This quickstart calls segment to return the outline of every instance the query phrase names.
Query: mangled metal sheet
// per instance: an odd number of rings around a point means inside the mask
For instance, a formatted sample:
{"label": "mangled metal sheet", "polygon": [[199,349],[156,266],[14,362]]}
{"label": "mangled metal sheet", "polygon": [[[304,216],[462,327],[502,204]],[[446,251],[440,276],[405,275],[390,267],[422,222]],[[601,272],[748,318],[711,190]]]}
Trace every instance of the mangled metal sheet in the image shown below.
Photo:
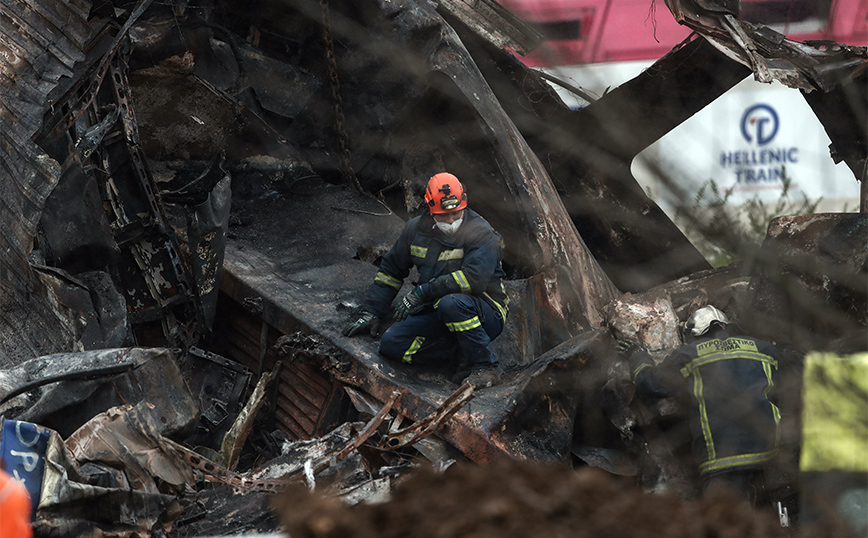
{"label": "mangled metal sheet", "polygon": [[147,401],[157,406],[159,430],[167,435],[188,434],[198,418],[199,409],[182,375],[172,351],[165,349],[122,348],[87,352],[53,354],[26,361],[16,367],[0,371],[0,410],[6,416],[47,426],[67,436],[95,415],[117,405]]}
{"label": "mangled metal sheet", "polygon": [[540,33],[522,21],[495,1],[491,0],[440,0],[440,4],[450,13],[472,28],[498,48],[509,48],[522,54],[526,54],[536,48],[544,39]]}
{"label": "mangled metal sheet", "polygon": [[[113,47],[95,58],[77,74],[83,80],[94,80],[94,88],[88,99],[82,99],[76,86],[55,97],[57,108],[48,118],[37,140],[66,168],[57,188],[49,197],[49,207],[67,207],[81,217],[63,220],[64,212],[46,212],[39,223],[45,232],[38,243],[48,263],[74,273],[112,267],[116,286],[125,297],[127,314],[134,338],[141,344],[178,346],[195,339],[193,326],[206,331],[207,324],[201,303],[197,281],[212,290],[215,269],[208,269],[208,261],[201,262],[197,251],[197,280],[188,261],[182,257],[180,245],[162,203],[157,197],[156,187],[140,142],[127,77],[126,36],[122,33],[113,38]],[[94,193],[90,198],[78,199],[75,184],[84,184]],[[93,233],[67,229],[66,222],[81,223],[81,228],[91,228]],[[201,241],[210,230],[204,229],[193,234],[193,241]],[[65,142],[70,139],[76,150],[69,155]],[[126,22],[130,25],[136,20],[131,17]]]}
{"label": "mangled metal sheet", "polygon": [[0,317],[3,321],[4,364],[52,352],[74,349],[82,329],[75,313],[64,307],[52,293],[43,286],[41,277],[31,267],[28,258],[37,230],[37,223],[47,197],[58,180],[61,167],[32,142],[31,138],[41,126],[44,112],[49,106],[48,95],[62,77],[71,75],[74,64],[84,58],[83,48],[91,30],[88,20],[89,4],[77,1],[48,1],[38,10],[26,2],[14,0],[0,2],[0,156],[0,181],[7,209],[0,214],[0,248],[5,253],[0,262],[0,304]]}
{"label": "mangled metal sheet", "polygon": [[[193,323],[204,329],[208,321],[199,309],[196,282],[178,251],[176,239],[164,216],[148,174],[147,162],[137,143],[136,127],[122,60],[126,32],[151,3],[144,0],[130,10],[96,9],[92,14],[88,2],[46,2],[35,8],[30,2],[8,1],[0,5],[0,70],[3,74],[0,112],[3,152],[2,181],[9,211],[3,213],[2,240],[7,242],[3,285],[4,360],[13,363],[49,353],[129,344],[134,336],[142,343],[179,343]],[[217,273],[206,261],[201,282],[215,284]],[[108,266],[114,267],[111,287],[104,278],[90,278]],[[120,321],[115,301],[120,294],[126,295]],[[142,324],[157,322],[157,339]],[[183,314],[184,303],[195,305]],[[86,274],[81,281],[69,275]],[[138,181],[141,192],[133,192]]]}
{"label": "mangled metal sheet", "polygon": [[857,47],[840,44],[795,42],[768,27],[755,25],[738,18],[738,2],[699,2],[692,0],[668,0],[666,4],[678,22],[696,31],[731,59],[751,68],[757,81],[766,83],[776,80],[790,87],[810,91],[817,89],[828,91],[862,73],[868,66],[868,53],[864,47]]}

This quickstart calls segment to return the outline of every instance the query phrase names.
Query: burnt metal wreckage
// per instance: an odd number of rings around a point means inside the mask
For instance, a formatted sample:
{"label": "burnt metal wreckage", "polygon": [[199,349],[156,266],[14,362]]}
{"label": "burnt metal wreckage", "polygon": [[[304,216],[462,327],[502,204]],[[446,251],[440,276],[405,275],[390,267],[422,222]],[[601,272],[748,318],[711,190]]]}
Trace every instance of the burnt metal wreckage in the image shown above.
{"label": "burnt metal wreckage", "polygon": [[[676,19],[696,33],[640,75],[577,111],[566,108],[541,74],[522,65],[509,50],[530,51],[542,37],[493,1],[261,1],[253,8],[223,1],[117,2],[0,0],[0,110],[4,204],[0,229],[5,254],[0,262],[0,414],[4,415],[0,452],[27,448],[26,482],[36,502],[36,533],[74,536],[98,528],[115,536],[195,536],[277,528],[263,500],[291,480],[330,485],[350,503],[388,494],[391,481],[421,459],[442,467],[464,459],[484,465],[504,456],[543,463],[591,465],[635,477],[644,488],[694,494],[688,467],[648,425],[671,409],[636,409],[625,366],[614,351],[613,338],[632,336],[660,355],[680,345],[678,326],[695,307],[710,303],[724,307],[752,332],[785,346],[789,387],[797,387],[805,351],[865,352],[868,304],[866,248],[868,55],[864,47],[790,42],[786,37],[738,20],[738,2],[666,2]],[[848,166],[862,186],[862,212],[777,217],[755,262],[713,269],[629,173],[633,156],[750,75],[763,82],[776,80],[802,92],[832,139],[831,155]],[[504,334],[493,343],[506,371],[503,383],[480,391],[450,382],[446,369],[419,369],[383,361],[373,339],[341,337],[340,329],[355,312],[382,255],[419,204],[417,193],[430,170],[450,169],[467,184],[473,206],[505,236],[510,316]],[[798,388],[792,389],[781,406],[792,438],[781,467],[790,472],[798,446]],[[782,489],[793,476],[782,471]]]}

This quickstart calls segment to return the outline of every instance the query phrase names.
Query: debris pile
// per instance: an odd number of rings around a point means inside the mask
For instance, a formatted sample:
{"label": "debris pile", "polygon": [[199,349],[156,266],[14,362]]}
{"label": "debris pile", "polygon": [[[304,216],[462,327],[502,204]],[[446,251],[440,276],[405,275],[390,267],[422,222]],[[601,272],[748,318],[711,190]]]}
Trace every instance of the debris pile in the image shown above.
{"label": "debris pile", "polygon": [[[328,491],[348,504],[383,500],[420,464],[448,473],[413,475],[404,484],[424,492],[427,480],[465,489],[471,484],[531,489],[546,498],[541,484],[600,501],[601,492],[654,514],[675,497],[646,498],[623,483],[688,499],[698,495],[697,478],[674,423],[683,411],[676,400],[648,406],[636,399],[628,367],[615,351],[614,340],[635,339],[659,359],[682,344],[680,327],[699,306],[716,304],[748,332],[780,346],[782,447],[777,466],[778,509],[798,508],[802,364],[810,350],[846,355],[866,351],[868,312],[867,213],[785,216],[772,220],[760,258],[714,269],[632,178],[629,163],[640,151],[747,76],[779,80],[802,91],[833,139],[833,153],[865,184],[868,52],[862,47],[819,48],[790,41],[739,21],[731,4],[707,13],[691,2],[670,2],[675,18],[699,32],[634,79],[580,110],[568,110],[542,76],[507,51],[531,50],[541,37],[492,1],[258,1],[254,7],[226,1],[115,2],[2,0],[0,38],[0,112],[5,210],[0,216],[0,269],[0,457],[35,499],[34,528],[39,535],[198,536],[290,528],[311,536],[331,536],[365,514],[379,521],[388,503],[325,516],[306,520],[286,506],[317,502],[286,494],[273,512],[266,501],[293,483]],[[493,343],[506,371],[501,384],[481,390],[450,382],[451,366],[416,368],[383,360],[372,337],[349,339],[340,335],[406,219],[421,212],[421,187],[433,171],[451,170],[467,184],[473,207],[503,234],[510,312],[504,334]],[[509,502],[493,496],[483,508],[493,529],[511,525]],[[545,477],[566,467],[595,467],[625,477],[621,483],[586,470],[561,483]],[[680,508],[728,520],[706,499]],[[591,509],[559,498],[565,521]],[[513,460],[557,466],[538,475]],[[759,515],[753,530],[781,531]]]}

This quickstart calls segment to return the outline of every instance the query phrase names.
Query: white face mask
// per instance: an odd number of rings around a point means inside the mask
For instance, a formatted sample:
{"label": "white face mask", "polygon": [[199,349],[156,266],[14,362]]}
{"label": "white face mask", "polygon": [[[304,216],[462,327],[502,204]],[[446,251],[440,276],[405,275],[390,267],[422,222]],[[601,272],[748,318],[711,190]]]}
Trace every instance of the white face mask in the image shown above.
{"label": "white face mask", "polygon": [[456,233],[463,222],[463,218],[455,220],[451,223],[439,222],[434,222],[438,229],[448,236],[454,235]]}

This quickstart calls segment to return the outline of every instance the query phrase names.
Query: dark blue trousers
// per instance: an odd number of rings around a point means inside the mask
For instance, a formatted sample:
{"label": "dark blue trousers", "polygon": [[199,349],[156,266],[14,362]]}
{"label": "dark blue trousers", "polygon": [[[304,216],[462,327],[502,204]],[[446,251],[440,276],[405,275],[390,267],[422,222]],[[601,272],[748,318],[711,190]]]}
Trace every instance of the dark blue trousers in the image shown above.
{"label": "dark blue trousers", "polygon": [[498,360],[491,348],[491,341],[502,332],[504,323],[499,314],[490,304],[480,297],[463,294],[451,294],[409,316],[406,320],[395,323],[382,335],[379,351],[382,355],[391,360],[424,365],[448,365],[460,349],[467,367],[498,365]]}

